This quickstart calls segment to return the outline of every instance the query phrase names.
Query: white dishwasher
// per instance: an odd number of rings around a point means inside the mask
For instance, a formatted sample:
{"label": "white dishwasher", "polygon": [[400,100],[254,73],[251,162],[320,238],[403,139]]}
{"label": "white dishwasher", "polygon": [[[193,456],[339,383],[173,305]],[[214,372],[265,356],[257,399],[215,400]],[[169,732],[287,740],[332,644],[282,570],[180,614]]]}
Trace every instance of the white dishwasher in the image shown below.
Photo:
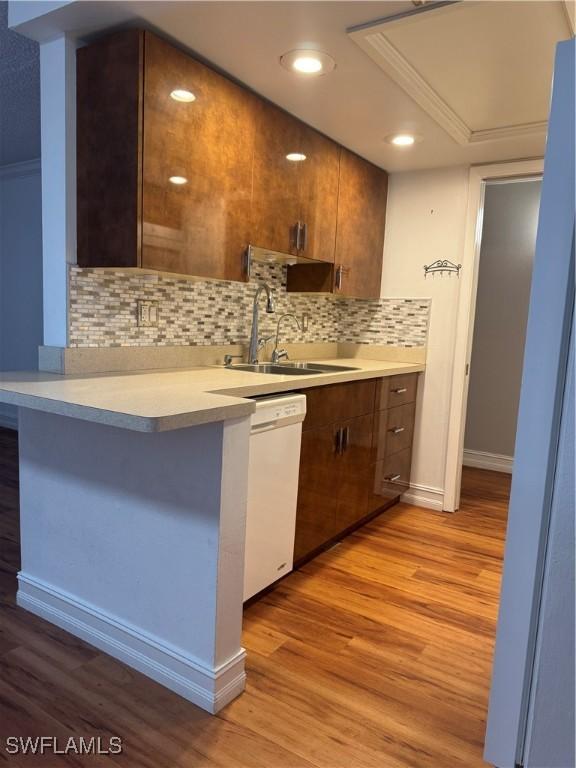
{"label": "white dishwasher", "polygon": [[250,443],[248,493],[246,528],[244,589],[244,600],[248,599],[292,570],[296,516],[302,424],[306,413],[306,397],[300,394],[287,394],[255,399],[256,410],[252,417]]}

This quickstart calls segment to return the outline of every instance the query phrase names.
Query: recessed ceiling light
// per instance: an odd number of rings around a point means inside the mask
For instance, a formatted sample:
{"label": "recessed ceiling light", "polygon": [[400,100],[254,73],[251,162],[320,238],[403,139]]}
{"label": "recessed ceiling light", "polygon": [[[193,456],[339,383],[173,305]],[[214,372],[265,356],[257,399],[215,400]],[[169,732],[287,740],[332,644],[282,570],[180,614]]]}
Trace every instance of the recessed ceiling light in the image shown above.
{"label": "recessed ceiling light", "polygon": [[314,56],[300,56],[293,61],[292,68],[299,72],[306,74],[316,74],[322,70],[322,64],[320,60]]}
{"label": "recessed ceiling light", "polygon": [[306,155],[302,153],[294,152],[286,155],[286,159],[292,162],[301,162],[305,160],[306,160]]}
{"label": "recessed ceiling light", "polygon": [[176,101],[180,102],[184,102],[188,103],[196,100],[196,96],[190,91],[183,89],[174,89],[170,94],[171,98]]}
{"label": "recessed ceiling light", "polygon": [[183,185],[187,183],[188,179],[184,177],[180,176],[171,176],[169,179],[170,183],[177,185]]}
{"label": "recessed ceiling light", "polygon": [[422,139],[421,137],[414,134],[404,133],[395,133],[387,136],[385,140],[389,143],[397,147],[408,147],[412,146],[416,143],[420,142]]}
{"label": "recessed ceiling light", "polygon": [[297,74],[308,76],[321,75],[331,71],[335,68],[335,60],[328,54],[322,51],[307,49],[298,49],[288,52],[281,56],[280,61],[283,67]]}

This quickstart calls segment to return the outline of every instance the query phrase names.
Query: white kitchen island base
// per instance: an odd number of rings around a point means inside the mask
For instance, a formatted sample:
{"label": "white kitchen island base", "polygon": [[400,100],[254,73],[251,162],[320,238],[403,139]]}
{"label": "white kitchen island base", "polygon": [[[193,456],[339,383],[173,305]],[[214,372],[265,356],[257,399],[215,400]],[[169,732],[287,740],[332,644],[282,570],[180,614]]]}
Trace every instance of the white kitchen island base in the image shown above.
{"label": "white kitchen island base", "polygon": [[19,422],[22,569],[19,575],[18,605],[57,625],[161,683],[209,712],[216,712],[245,689],[244,654],[241,643],[245,523],[250,416],[163,432],[144,433],[22,408]]}

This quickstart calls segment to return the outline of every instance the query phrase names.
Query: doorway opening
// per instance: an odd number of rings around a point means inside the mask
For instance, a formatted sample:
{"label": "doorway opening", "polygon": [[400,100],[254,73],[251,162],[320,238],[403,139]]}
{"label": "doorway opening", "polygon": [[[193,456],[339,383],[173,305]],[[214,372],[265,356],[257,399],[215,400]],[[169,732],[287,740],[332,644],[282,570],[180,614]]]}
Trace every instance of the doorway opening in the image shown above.
{"label": "doorway opening", "polygon": [[459,302],[453,373],[445,481],[444,511],[453,512],[460,507],[462,468],[466,464],[467,474],[490,470],[508,474],[512,473],[514,446],[532,268],[536,238],[543,160],[534,160],[471,168],[470,175],[465,247]]}
{"label": "doorway opening", "polygon": [[462,464],[466,467],[512,474],[512,471],[526,332],[541,190],[541,178],[486,181],[479,265],[470,363]]}

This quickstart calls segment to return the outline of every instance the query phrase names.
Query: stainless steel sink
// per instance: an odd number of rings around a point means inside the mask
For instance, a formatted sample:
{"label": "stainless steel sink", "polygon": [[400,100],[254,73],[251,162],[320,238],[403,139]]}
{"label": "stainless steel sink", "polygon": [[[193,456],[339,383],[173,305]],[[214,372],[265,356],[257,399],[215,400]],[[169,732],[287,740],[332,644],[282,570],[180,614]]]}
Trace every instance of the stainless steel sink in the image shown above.
{"label": "stainless steel sink", "polygon": [[260,363],[262,364],[242,364],[231,366],[230,365],[229,370],[253,372],[266,374],[293,375],[307,375],[321,372],[317,369],[303,369],[295,366],[282,364]]}
{"label": "stainless steel sink", "polygon": [[290,362],[284,363],[277,363],[241,364],[229,366],[229,370],[236,370],[268,374],[287,375],[311,375],[321,373],[356,370],[359,369],[349,366],[344,366],[307,362]]}

